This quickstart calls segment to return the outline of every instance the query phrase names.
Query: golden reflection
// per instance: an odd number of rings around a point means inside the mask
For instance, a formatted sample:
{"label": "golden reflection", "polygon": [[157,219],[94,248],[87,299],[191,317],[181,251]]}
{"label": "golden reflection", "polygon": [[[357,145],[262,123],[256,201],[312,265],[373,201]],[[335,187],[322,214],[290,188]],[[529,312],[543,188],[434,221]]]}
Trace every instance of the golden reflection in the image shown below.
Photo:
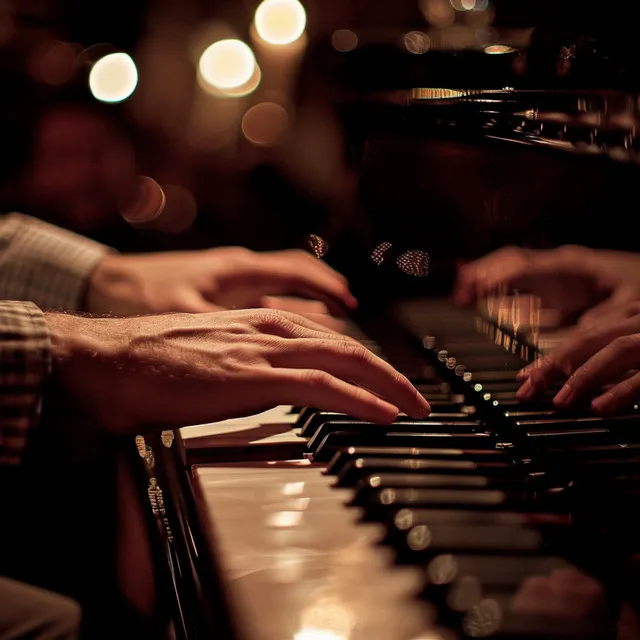
{"label": "golden reflection", "polygon": [[516,50],[512,47],[507,45],[501,44],[493,44],[495,45],[490,45],[484,48],[484,53],[493,55],[500,54],[505,54],[514,52]]}
{"label": "golden reflection", "polygon": [[266,520],[267,527],[280,528],[291,528],[300,525],[304,516],[304,511],[278,511],[273,513],[268,514]]}
{"label": "golden reflection", "polygon": [[307,244],[312,253],[318,258],[321,258],[326,255],[329,250],[329,245],[324,239],[319,236],[315,234],[310,234],[307,238]]}
{"label": "golden reflection", "polygon": [[443,554],[434,558],[427,566],[427,577],[432,584],[439,585],[449,584],[456,578],[458,571],[458,564],[454,556],[449,554]]}
{"label": "golden reflection", "polygon": [[431,43],[429,36],[421,31],[411,31],[404,35],[403,42],[405,49],[409,52],[417,55],[426,53],[429,50]]}
{"label": "golden reflection", "polygon": [[429,271],[429,265],[430,259],[429,254],[424,251],[418,250],[409,250],[397,257],[396,264],[401,270],[409,275],[417,277],[424,277],[428,275]]}
{"label": "golden reflection", "polygon": [[304,494],[305,482],[301,481],[302,482],[289,482],[284,484],[282,490],[282,494],[286,496],[294,496]]}
{"label": "golden reflection", "polygon": [[350,637],[354,624],[354,616],[352,612],[334,598],[325,597],[315,602],[302,612],[300,629],[294,634],[294,640],[346,640]]}
{"label": "golden reflection", "polygon": [[462,622],[462,629],[465,634],[471,637],[488,637],[494,634],[499,630],[503,620],[504,614],[501,605],[495,600],[486,598],[482,600],[473,606],[465,615]]}
{"label": "golden reflection", "polygon": [[372,260],[375,264],[380,265],[384,262],[386,255],[391,248],[393,243],[387,242],[383,242],[375,247],[371,255]]}

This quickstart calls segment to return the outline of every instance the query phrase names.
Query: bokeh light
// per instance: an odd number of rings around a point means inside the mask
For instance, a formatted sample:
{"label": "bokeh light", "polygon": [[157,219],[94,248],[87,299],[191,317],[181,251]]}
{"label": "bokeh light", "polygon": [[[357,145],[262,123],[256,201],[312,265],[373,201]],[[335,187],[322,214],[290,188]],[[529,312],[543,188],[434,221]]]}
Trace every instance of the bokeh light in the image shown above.
{"label": "bokeh light", "polygon": [[494,44],[484,48],[484,53],[496,55],[497,54],[505,54],[514,52],[516,50],[512,47],[507,45],[501,44]]}
{"label": "bokeh light", "polygon": [[201,78],[208,84],[220,90],[229,90],[241,87],[249,82],[255,74],[257,65],[254,54],[249,46],[240,40],[234,39],[229,39],[216,42],[208,47],[200,57],[199,70]]}
{"label": "bokeh light", "polygon": [[284,45],[292,43],[299,39],[304,32],[306,25],[306,13],[304,8],[298,0],[263,0],[256,10],[254,21],[256,31],[262,40],[272,45]]}
{"label": "bokeh light", "polygon": [[420,31],[412,31],[404,35],[403,40],[404,46],[407,51],[414,54],[422,54],[428,51],[431,43],[428,35]]}
{"label": "bokeh light", "polygon": [[348,29],[337,29],[332,35],[331,41],[334,49],[340,52],[348,52],[354,50],[358,44],[358,38],[355,32]]}
{"label": "bokeh light", "polygon": [[279,142],[289,125],[289,117],[285,108],[278,104],[273,102],[262,102],[251,107],[245,114],[242,120],[242,131],[247,140],[258,146],[272,146]]}
{"label": "bokeh light", "polygon": [[115,103],[123,101],[132,95],[138,83],[138,74],[136,66],[132,58],[127,53],[119,52],[107,55],[100,59],[93,65],[89,77],[89,86],[94,97],[103,102]]}

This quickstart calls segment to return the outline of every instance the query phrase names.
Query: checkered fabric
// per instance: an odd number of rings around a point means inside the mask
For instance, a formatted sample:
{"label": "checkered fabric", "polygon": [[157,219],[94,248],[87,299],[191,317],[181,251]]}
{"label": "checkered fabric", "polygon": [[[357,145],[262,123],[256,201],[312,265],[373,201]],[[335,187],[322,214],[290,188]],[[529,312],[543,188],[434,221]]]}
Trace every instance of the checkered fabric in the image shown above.
{"label": "checkered fabric", "polygon": [[29,302],[0,302],[0,465],[15,465],[19,463],[32,427],[36,422],[39,414],[42,386],[51,369],[51,349],[49,334],[43,312],[34,304]]}
{"label": "checkered fabric", "polygon": [[89,276],[104,254],[109,251],[106,247],[83,237],[21,214],[13,213],[0,217],[0,300],[32,301],[43,309],[82,310]]}

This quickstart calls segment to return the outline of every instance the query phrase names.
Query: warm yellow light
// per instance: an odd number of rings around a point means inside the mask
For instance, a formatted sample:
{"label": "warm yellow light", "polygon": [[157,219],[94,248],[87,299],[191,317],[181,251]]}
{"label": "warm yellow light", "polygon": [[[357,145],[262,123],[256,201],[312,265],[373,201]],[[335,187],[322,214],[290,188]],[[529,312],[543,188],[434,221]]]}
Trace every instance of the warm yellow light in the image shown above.
{"label": "warm yellow light", "polygon": [[298,0],[263,0],[256,10],[254,22],[257,33],[264,41],[274,45],[284,45],[292,43],[303,35],[306,25],[306,13],[304,8]]}
{"label": "warm yellow light", "polygon": [[133,60],[128,54],[120,52],[107,55],[98,60],[92,67],[89,77],[89,86],[94,97],[100,101],[112,103],[120,102],[128,98],[135,90],[138,80],[138,74],[136,66]]}
{"label": "warm yellow light", "polygon": [[250,81],[256,70],[256,61],[253,53],[249,46],[240,40],[232,39],[219,41],[209,46],[200,57],[199,66],[200,75],[206,83],[218,89],[225,90],[241,87]]}
{"label": "warm yellow light", "polygon": [[512,47],[507,45],[499,44],[494,44],[496,45],[491,45],[484,48],[484,52],[487,54],[491,54],[495,55],[511,53],[516,50]]}

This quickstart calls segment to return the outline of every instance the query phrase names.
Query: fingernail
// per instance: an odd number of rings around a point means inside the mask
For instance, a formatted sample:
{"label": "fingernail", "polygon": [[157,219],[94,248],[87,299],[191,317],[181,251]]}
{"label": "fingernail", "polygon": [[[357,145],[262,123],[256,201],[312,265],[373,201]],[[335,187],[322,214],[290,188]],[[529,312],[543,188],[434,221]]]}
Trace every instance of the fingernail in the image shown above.
{"label": "fingernail", "polygon": [[554,405],[559,406],[565,406],[571,403],[573,392],[573,388],[566,383],[556,395],[553,400]]}
{"label": "fingernail", "polygon": [[348,295],[350,296],[347,299],[347,303],[350,309],[355,309],[358,307],[359,303],[357,299],[352,295]]}
{"label": "fingernail", "polygon": [[517,373],[516,377],[516,381],[523,382],[529,378],[530,374],[528,368],[524,368]]}
{"label": "fingernail", "polygon": [[610,395],[606,393],[592,400],[591,406],[592,410],[598,414],[605,413],[610,410],[611,399]]}

